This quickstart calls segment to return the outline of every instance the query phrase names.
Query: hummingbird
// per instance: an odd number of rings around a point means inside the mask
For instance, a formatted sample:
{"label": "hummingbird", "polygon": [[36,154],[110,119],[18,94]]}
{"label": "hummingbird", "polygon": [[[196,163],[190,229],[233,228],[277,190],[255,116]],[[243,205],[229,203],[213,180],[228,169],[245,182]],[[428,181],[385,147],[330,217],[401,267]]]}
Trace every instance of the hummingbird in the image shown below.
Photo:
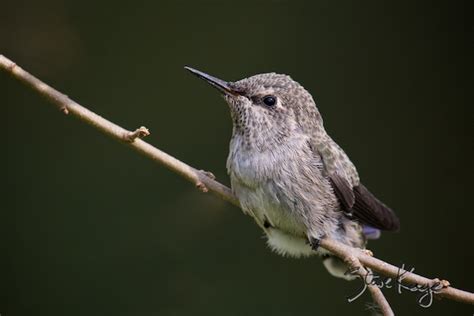
{"label": "hummingbird", "polygon": [[322,117],[311,94],[300,84],[287,75],[274,73],[259,74],[233,82],[225,81],[190,67],[185,68],[220,91],[229,107],[233,126],[226,167],[230,178],[232,191],[237,198],[244,212],[252,217],[265,234],[268,246],[279,255],[294,257],[320,256],[328,272],[334,276],[350,280],[356,278],[347,272],[348,268],[343,261],[318,245],[323,238],[330,238],[349,246],[365,249],[368,239],[378,239],[381,230],[398,231],[400,226],[399,219],[393,211],[380,201],[361,183],[357,170],[347,155],[325,130]]}

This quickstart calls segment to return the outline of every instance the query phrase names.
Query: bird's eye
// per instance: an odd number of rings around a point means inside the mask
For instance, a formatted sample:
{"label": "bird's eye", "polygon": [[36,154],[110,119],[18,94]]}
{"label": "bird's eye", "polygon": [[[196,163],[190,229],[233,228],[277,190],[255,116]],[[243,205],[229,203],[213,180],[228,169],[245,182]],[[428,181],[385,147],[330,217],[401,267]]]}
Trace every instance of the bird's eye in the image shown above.
{"label": "bird's eye", "polygon": [[276,97],[269,95],[270,96],[265,96],[263,99],[263,103],[268,106],[274,106],[276,103]]}

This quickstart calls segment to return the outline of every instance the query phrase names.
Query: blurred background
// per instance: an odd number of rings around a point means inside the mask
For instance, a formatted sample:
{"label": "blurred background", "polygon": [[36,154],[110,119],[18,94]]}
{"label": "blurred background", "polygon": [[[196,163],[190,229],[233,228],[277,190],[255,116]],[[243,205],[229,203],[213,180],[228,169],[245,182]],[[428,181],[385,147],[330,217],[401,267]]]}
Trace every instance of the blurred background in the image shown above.
{"label": "blurred background", "polygon": [[[147,141],[199,169],[211,170],[221,182],[228,184],[225,166],[232,126],[227,107],[217,92],[182,69],[186,64],[227,80],[236,80],[258,73],[274,71],[289,74],[312,93],[323,115],[328,132],[344,148],[358,168],[365,185],[399,214],[402,225],[400,233],[387,233],[369,245],[377,256],[398,265],[404,263],[425,276],[445,278],[457,287],[473,291],[472,164],[473,44],[472,19],[462,2],[439,4],[415,2],[404,5],[400,2],[262,1],[223,3],[219,1],[100,1],[6,1],[0,12],[0,51],[24,68],[93,111],[131,130],[143,124],[152,131]],[[350,305],[345,298],[358,291],[359,283],[332,278],[316,258],[299,260],[279,257],[268,249],[257,226],[236,208],[214,196],[200,193],[190,183],[74,118],[63,115],[55,107],[7,75],[0,72],[0,100],[3,122],[0,261],[0,315],[367,315],[368,293]],[[399,315],[471,315],[474,308],[449,301],[437,301],[428,309],[419,308],[416,294],[387,289],[383,291]]]}

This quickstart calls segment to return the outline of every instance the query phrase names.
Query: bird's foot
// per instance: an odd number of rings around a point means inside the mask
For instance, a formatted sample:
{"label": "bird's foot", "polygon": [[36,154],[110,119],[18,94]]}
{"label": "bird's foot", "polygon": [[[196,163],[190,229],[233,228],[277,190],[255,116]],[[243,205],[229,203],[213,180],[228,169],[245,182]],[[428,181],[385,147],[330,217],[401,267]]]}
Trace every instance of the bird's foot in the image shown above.
{"label": "bird's foot", "polygon": [[309,238],[309,243],[312,249],[312,250],[317,251],[319,249],[321,242],[321,241],[324,237],[324,236],[320,238],[310,237]]}

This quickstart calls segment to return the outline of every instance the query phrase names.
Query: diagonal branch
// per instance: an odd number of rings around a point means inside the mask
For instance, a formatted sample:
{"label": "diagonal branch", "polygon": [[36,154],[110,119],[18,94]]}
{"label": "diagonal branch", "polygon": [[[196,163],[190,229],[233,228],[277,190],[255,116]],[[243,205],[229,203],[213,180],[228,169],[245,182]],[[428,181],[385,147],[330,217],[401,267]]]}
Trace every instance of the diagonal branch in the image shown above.
{"label": "diagonal branch", "polygon": [[[75,116],[106,134],[121,141],[144,155],[185,178],[203,192],[210,192],[240,208],[239,202],[228,187],[214,180],[212,174],[194,168],[173,157],[140,139],[150,133],[143,126],[134,131],[129,131],[90,111],[22,69],[13,62],[0,54],[0,68],[44,97],[57,106],[63,113]],[[350,247],[330,239],[323,239],[320,245],[345,261],[358,270],[357,274],[362,277],[361,267],[367,267],[382,275],[399,280],[401,269],[369,255],[362,250]],[[474,294],[469,292],[450,287],[449,282],[436,279],[430,279],[402,269],[404,283],[413,285],[424,286],[431,288],[435,296],[449,299],[464,303],[474,304]],[[385,315],[393,315],[393,312],[381,291],[376,285],[372,284],[367,287],[374,300],[379,306]]]}

